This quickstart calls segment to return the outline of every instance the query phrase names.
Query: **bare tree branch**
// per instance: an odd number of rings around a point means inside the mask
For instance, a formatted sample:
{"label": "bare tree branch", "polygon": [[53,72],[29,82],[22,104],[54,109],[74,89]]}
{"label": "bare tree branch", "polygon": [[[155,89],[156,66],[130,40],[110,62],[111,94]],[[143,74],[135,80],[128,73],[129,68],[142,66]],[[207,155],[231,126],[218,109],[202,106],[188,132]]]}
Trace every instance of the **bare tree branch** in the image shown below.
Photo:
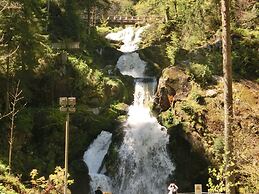
{"label": "bare tree branch", "polygon": [[21,9],[22,8],[21,3],[17,2],[13,2],[3,1],[4,0],[0,1],[1,8],[0,13],[1,14],[4,10],[9,9]]}
{"label": "bare tree branch", "polygon": [[9,154],[8,159],[9,169],[9,173],[11,172],[12,154],[14,138],[15,120],[16,116],[20,110],[26,106],[26,103],[22,105],[22,107],[17,108],[17,103],[25,97],[21,96],[22,94],[22,90],[20,88],[20,82],[19,80],[14,91],[12,95],[11,93],[12,102],[11,103],[11,112],[7,115],[9,116],[11,121],[10,128],[9,146]]}
{"label": "bare tree branch", "polygon": [[[6,9],[7,9],[9,3],[7,2],[6,1],[6,5],[4,5],[2,9],[1,8],[0,13],[4,11]],[[1,3],[3,3],[2,1]]]}
{"label": "bare tree branch", "polygon": [[0,120],[4,118],[9,116],[12,112],[10,112],[8,113],[2,115],[0,112]]}
{"label": "bare tree branch", "polygon": [[11,52],[11,53],[4,56],[0,57],[0,62],[2,60],[3,61],[15,54],[19,48],[19,45],[18,45],[15,50]]}
{"label": "bare tree branch", "polygon": [[4,34],[3,33],[1,39],[0,37],[0,42],[2,42],[4,38]]}

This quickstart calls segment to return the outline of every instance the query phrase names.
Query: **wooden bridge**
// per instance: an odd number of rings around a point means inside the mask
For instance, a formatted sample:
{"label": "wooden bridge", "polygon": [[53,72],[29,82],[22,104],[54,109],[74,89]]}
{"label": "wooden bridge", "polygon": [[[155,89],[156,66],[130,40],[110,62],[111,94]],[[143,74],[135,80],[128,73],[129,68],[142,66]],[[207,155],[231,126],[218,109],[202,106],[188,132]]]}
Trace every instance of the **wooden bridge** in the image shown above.
{"label": "wooden bridge", "polygon": [[[130,16],[108,16],[106,19],[106,21],[110,24],[124,24],[128,25],[137,24],[144,24],[156,21],[163,21],[163,18],[159,17],[146,17]],[[104,20],[105,22],[105,19]]]}
{"label": "wooden bridge", "polygon": [[108,25],[132,25],[139,24],[141,25],[149,23],[156,22],[154,21],[163,22],[164,20],[164,18],[163,17],[145,16],[147,17],[141,16],[143,17],[135,16],[118,16],[118,15],[103,17],[105,16],[100,16],[90,15],[90,16],[89,20],[86,15],[82,15],[82,18],[90,22],[90,25],[94,26],[100,24],[104,23],[108,23]]}

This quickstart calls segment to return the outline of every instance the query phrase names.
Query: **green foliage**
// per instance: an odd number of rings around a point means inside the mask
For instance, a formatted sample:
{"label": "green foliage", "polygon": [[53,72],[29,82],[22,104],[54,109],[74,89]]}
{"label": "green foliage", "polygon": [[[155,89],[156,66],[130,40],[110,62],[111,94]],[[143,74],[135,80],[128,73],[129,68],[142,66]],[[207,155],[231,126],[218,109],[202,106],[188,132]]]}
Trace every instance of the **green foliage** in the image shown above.
{"label": "green foliage", "polygon": [[[21,70],[25,71],[32,70],[39,65],[38,60],[43,55],[45,48],[46,38],[47,37],[43,35],[44,31],[43,27],[45,23],[43,19],[44,11],[40,7],[40,3],[37,1],[33,1],[29,0],[24,2],[16,2],[18,8],[11,11],[9,8],[3,11],[4,15],[0,21],[0,25],[2,30],[3,38],[3,42],[9,47],[2,47],[7,52],[12,52],[16,50],[11,57],[12,60],[9,61],[10,69],[15,72]],[[13,5],[14,1],[10,3]]]}
{"label": "green foliage", "polygon": [[14,194],[25,193],[26,189],[24,185],[22,183],[21,185],[20,178],[18,177],[16,177],[9,174],[9,171],[7,167],[0,161],[0,193],[9,194]]}
{"label": "green foliage", "polygon": [[65,3],[65,18],[64,16],[65,23],[63,27],[64,28],[64,32],[65,38],[66,38],[74,40],[78,40],[79,38],[79,30],[80,32],[79,25],[79,18],[76,13],[75,2],[76,1],[70,0],[66,0]]}
{"label": "green foliage", "polygon": [[91,68],[88,64],[92,62],[90,60],[88,63],[82,60],[79,60],[75,57],[69,57],[69,60],[74,68],[75,68],[76,74],[77,74],[74,87],[76,91],[81,91],[85,90],[85,93],[88,93],[85,100],[84,98],[80,99],[85,103],[90,102],[90,98],[91,99],[95,98],[97,100],[96,103],[99,103],[104,94],[103,95],[104,89],[104,77],[102,72],[97,69],[93,68]]}
{"label": "green foliage", "polygon": [[112,5],[111,3],[110,8],[108,14],[111,15],[127,15],[129,16],[136,15],[135,10],[133,4],[134,3],[130,0],[112,0]]}
{"label": "green foliage", "polygon": [[99,34],[104,36],[111,32],[111,28],[106,26],[107,25],[103,26],[98,27],[97,25],[97,31]]}
{"label": "green foliage", "polygon": [[[30,174],[31,180],[32,189],[29,189],[29,193],[35,192],[39,193],[43,191],[46,192],[50,192],[54,194],[59,194],[57,193],[63,192],[64,184],[64,179],[65,169],[60,168],[62,167],[57,166],[54,171],[54,174],[50,174],[47,180],[44,176],[37,178],[38,176],[38,171],[35,169],[32,170]],[[69,185],[73,184],[74,180],[68,178],[67,183]],[[70,176],[68,173],[68,177]]]}
{"label": "green foliage", "polygon": [[196,84],[192,83],[192,89],[189,94],[187,98],[182,102],[179,104],[175,111],[177,111],[178,112],[177,117],[178,120],[183,120],[186,126],[184,129],[190,132],[191,131],[195,131],[199,133],[199,135],[206,137],[207,131],[206,121],[205,117],[206,113],[206,106],[204,106],[206,103],[204,99],[204,95],[200,87]]}
{"label": "green foliage", "polygon": [[190,1],[180,1],[179,10],[179,16],[184,17],[181,18],[182,30],[181,30],[183,38],[182,39],[182,43],[183,47],[189,49],[199,45],[203,45],[209,36],[210,37],[219,28],[220,24],[219,9],[220,4],[216,1],[205,1],[201,0],[195,1],[188,0]]}
{"label": "green foliage", "polygon": [[164,0],[160,1],[156,0],[148,0],[146,1],[142,0],[138,2],[138,3],[135,7],[137,14],[142,16],[151,15],[156,15],[163,16],[163,14],[165,6],[165,2]]}
{"label": "green foliage", "polygon": [[170,109],[166,111],[161,113],[160,115],[162,124],[167,128],[170,128],[178,125],[180,122],[177,118],[174,113],[171,109]]}
{"label": "green foliage", "polygon": [[177,52],[179,49],[180,45],[180,41],[176,33],[171,33],[171,38],[170,36],[171,40],[169,44],[168,42],[166,49],[166,53],[169,59],[170,59],[171,65],[175,65],[175,60]]}
{"label": "green foliage", "polygon": [[[181,39],[181,45],[185,48],[190,48],[196,45],[200,45],[212,34],[217,30],[220,25],[220,18],[218,17],[219,13],[218,11],[219,3],[214,1],[205,1],[201,0],[197,1],[182,1],[184,0],[176,1],[171,0],[169,1],[163,1],[151,0],[149,1],[140,1],[136,6],[137,12],[141,15],[151,15],[155,14],[157,16],[164,17],[167,9],[169,8],[169,23],[174,20],[174,29],[178,29]],[[174,31],[174,30],[168,32],[170,33]]]}
{"label": "green foliage", "polygon": [[76,95],[79,91],[85,93],[85,95],[81,95],[80,101],[91,106],[100,106],[100,104],[106,104],[111,102],[114,100],[120,100],[124,101],[124,100],[128,99],[128,90],[126,90],[124,83],[119,79],[115,77],[111,78],[106,75],[100,70],[96,67],[93,67],[92,61],[88,61],[80,60],[75,57],[70,56],[69,60],[73,67],[76,75],[77,75],[73,83],[75,92]]}
{"label": "green foliage", "polygon": [[189,73],[195,81],[201,85],[202,87],[207,86],[210,82],[211,84],[212,78],[212,73],[208,66],[196,63],[191,63],[189,69]]}
{"label": "green foliage", "polygon": [[[50,192],[53,194],[57,194],[61,192],[63,192],[64,184],[64,169],[58,166],[55,168],[54,173],[49,175],[48,179],[46,179],[43,175],[42,177],[38,177],[38,171],[35,169],[32,170],[30,174],[31,180],[30,179],[31,188],[26,187],[22,184],[20,179],[19,177],[14,175],[10,175],[8,172],[8,168],[0,161],[0,193],[7,194],[11,194],[32,193],[34,194],[39,193],[46,193]],[[73,184],[74,180],[68,178],[67,183],[69,185]],[[70,176],[68,173],[68,177]]]}
{"label": "green foliage", "polygon": [[156,24],[152,24],[154,25],[149,26],[148,31],[144,31],[143,33],[143,37],[146,37],[142,40],[144,41],[141,43],[143,48],[148,47],[152,45],[154,45],[158,42],[162,42],[166,39],[168,35],[165,35],[166,29],[166,25],[162,24],[160,25]]}
{"label": "green foliage", "polygon": [[[226,177],[232,176],[232,175],[236,173],[236,171],[234,170],[226,172],[225,167],[225,163],[223,162],[224,163],[219,166],[219,169],[213,168],[209,168],[209,176],[207,187],[208,185],[208,191],[214,193],[220,193],[227,192],[226,189],[230,187],[228,187],[226,187],[225,181]],[[233,184],[230,183],[228,184],[232,184],[229,186],[231,187],[236,186],[240,183],[237,182]],[[234,163],[230,161],[230,164],[227,164],[232,168],[234,165]]]}
{"label": "green foliage", "polygon": [[22,133],[28,133],[26,134],[30,133],[31,130],[33,126],[33,116],[31,111],[26,109],[21,111],[17,118],[16,125],[17,131],[20,131]]}
{"label": "green foliage", "polygon": [[49,19],[48,30],[51,36],[50,37],[52,41],[56,42],[62,40],[71,40],[75,41],[79,40],[80,30],[80,19],[78,15],[77,14],[76,6],[76,2],[71,0],[67,0],[63,3],[56,1],[51,1],[49,13]]}
{"label": "green foliage", "polygon": [[238,1],[236,2],[232,2],[232,9],[235,10],[233,14],[234,16],[235,25],[238,27],[244,27],[242,28],[252,29],[256,28],[257,25],[258,27],[259,19],[258,21],[259,11],[259,3],[256,1]]}
{"label": "green foliage", "polygon": [[216,156],[220,158],[221,159],[222,159],[222,155],[224,152],[224,140],[222,136],[216,138],[214,139],[213,148],[214,153],[215,151]]}
{"label": "green foliage", "polygon": [[259,30],[253,30],[253,31],[245,29],[239,29],[241,28],[237,29],[235,34],[236,38],[234,38],[232,49],[233,49],[232,53],[233,67],[234,75],[243,77],[249,79],[255,79],[259,77],[259,62],[258,64],[259,56],[258,51],[257,49],[259,45]]}
{"label": "green foliage", "polygon": [[224,173],[224,167],[223,169],[222,165],[218,171],[214,168],[209,168],[209,172],[210,176],[214,177],[215,181],[212,180],[214,179],[210,177],[208,180],[208,185],[207,185],[209,188],[209,192],[217,192],[221,193],[225,191],[225,186],[224,182],[225,180],[223,175]]}

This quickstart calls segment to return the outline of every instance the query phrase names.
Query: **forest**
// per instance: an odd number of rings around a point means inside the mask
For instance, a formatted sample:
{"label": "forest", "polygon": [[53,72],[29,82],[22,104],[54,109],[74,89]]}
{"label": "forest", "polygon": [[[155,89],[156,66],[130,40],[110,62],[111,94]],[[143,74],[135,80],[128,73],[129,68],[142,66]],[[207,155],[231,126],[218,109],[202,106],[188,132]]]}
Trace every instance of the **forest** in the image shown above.
{"label": "forest", "polygon": [[[161,87],[173,88],[175,92],[173,106],[165,99],[150,106],[159,123],[167,128],[169,138],[168,151],[175,166],[174,174],[170,178],[176,180],[180,192],[193,191],[195,183],[201,183],[206,191],[213,193],[227,193],[254,194],[259,193],[259,66],[259,3],[255,0],[238,0],[230,1],[230,30],[233,88],[233,116],[231,140],[232,146],[231,171],[225,172],[224,155],[224,130],[223,73],[221,0],[36,0],[0,0],[0,194],[10,194],[63,193],[64,181],[64,146],[66,114],[60,110],[59,97],[76,97],[76,111],[70,114],[70,124],[68,164],[69,168],[68,187],[70,192],[74,194],[90,193],[88,170],[82,159],[87,148],[104,128],[113,134],[113,141],[106,158],[107,173],[111,176],[116,175],[118,160],[118,148],[123,138],[122,123],[127,119],[127,108],[133,102],[134,82],[132,77],[122,75],[116,68],[117,59],[123,54],[118,49],[121,43],[110,41],[105,38],[108,33],[121,31],[126,25],[109,24],[108,16],[133,16],[150,18],[148,30],[144,31],[139,51],[139,56],[149,64],[147,74],[156,77],[159,81],[155,96],[160,99]],[[229,172],[235,179],[231,184],[232,192],[227,191],[225,179]],[[146,25],[140,22],[135,27]],[[160,81],[165,79],[166,86]]]}

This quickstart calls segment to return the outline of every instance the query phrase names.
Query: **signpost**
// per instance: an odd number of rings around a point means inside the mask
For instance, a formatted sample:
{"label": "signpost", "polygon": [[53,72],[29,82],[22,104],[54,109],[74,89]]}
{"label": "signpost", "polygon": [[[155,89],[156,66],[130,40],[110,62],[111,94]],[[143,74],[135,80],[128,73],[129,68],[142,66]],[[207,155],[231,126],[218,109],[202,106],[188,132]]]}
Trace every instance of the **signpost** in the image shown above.
{"label": "signpost", "polygon": [[62,112],[66,112],[66,119],[65,136],[65,168],[64,185],[64,194],[67,194],[67,183],[68,165],[68,153],[69,129],[69,113],[72,113],[76,111],[75,107],[76,103],[76,98],[74,97],[61,97],[59,98],[60,110]]}

